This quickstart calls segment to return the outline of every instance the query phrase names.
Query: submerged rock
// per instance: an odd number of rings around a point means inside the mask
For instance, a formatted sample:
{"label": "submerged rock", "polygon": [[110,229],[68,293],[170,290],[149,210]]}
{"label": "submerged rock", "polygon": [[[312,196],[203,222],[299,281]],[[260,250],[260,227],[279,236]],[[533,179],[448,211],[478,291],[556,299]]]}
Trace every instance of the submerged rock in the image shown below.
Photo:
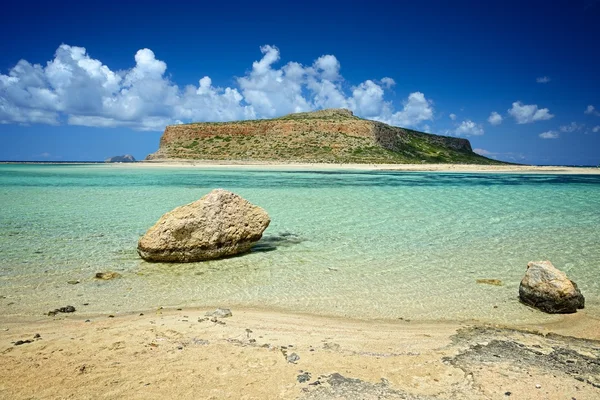
{"label": "submerged rock", "polygon": [[109,280],[121,277],[121,274],[111,271],[108,271],[104,272],[99,272],[95,274],[95,278],[97,279],[104,280]]}
{"label": "submerged rock", "polygon": [[503,284],[501,280],[495,279],[478,279],[477,278],[476,283],[481,284],[485,284],[497,286],[503,286]]}
{"label": "submerged rock", "polygon": [[266,211],[231,192],[221,189],[215,189],[195,202],[178,207],[162,216],[158,221],[138,242],[138,252],[142,258],[149,261],[168,262],[190,262],[214,259],[246,252],[261,238],[264,231],[269,225],[270,219]]}
{"label": "submerged rock", "polygon": [[567,278],[566,274],[554,267],[550,261],[533,261],[528,263],[526,273],[520,284],[519,291],[520,300],[524,303],[548,313],[574,313],[578,309],[584,309],[585,300],[583,296],[575,283]]}

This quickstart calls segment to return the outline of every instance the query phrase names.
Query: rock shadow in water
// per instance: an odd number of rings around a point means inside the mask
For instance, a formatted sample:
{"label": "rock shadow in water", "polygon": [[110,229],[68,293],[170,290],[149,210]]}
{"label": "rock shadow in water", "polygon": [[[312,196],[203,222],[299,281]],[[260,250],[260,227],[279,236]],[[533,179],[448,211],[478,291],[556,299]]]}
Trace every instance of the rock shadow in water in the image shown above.
{"label": "rock shadow in water", "polygon": [[289,232],[284,232],[274,235],[264,236],[257,244],[252,247],[251,252],[268,252],[276,250],[279,247],[287,247],[296,245],[306,240],[297,235],[293,233]]}

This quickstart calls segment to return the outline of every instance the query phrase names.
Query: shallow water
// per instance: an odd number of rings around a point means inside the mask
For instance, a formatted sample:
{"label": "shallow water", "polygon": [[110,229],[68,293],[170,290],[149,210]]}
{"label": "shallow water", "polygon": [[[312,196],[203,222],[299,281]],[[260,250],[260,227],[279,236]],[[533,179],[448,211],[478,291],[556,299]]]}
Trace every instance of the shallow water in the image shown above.
{"label": "shallow water", "polygon": [[[586,313],[600,317],[600,176],[386,172],[338,172],[266,171],[242,169],[145,168],[109,165],[0,165],[0,297],[0,312],[6,314],[40,314],[71,303],[80,311],[117,313],[166,306],[250,306],[348,317],[435,320],[477,320],[491,322],[544,322],[553,318],[518,303],[518,286],[529,260],[549,259],[579,285],[586,298]],[[250,254],[216,261],[186,264],[151,264],[140,259],[135,250],[138,239],[162,214],[178,206],[195,200],[217,186],[233,191],[266,209],[273,220],[262,240]],[[110,281],[94,280],[94,273],[108,270],[119,271],[124,277]],[[503,287],[476,284],[478,278],[501,279]],[[81,280],[75,285],[66,283],[71,280]]]}

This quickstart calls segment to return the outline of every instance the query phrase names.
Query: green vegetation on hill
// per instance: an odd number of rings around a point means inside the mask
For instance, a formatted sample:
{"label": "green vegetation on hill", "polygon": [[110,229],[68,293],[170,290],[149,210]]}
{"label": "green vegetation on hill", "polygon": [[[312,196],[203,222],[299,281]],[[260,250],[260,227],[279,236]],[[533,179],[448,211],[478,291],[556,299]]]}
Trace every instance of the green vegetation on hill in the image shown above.
{"label": "green vegetation on hill", "polygon": [[433,135],[391,126],[357,117],[347,110],[322,110],[314,112],[292,114],[275,119],[219,123],[203,123],[169,126],[163,135],[159,150],[147,159],[182,159],[301,162],[334,163],[448,163],[499,164],[500,162],[486,158],[472,152],[470,144],[466,139]]}

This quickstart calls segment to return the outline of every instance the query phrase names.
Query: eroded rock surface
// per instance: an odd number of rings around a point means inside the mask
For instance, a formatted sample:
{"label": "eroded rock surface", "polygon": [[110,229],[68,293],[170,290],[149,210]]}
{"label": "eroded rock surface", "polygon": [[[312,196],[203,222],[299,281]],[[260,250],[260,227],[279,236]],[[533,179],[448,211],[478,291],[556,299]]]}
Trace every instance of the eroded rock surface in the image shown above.
{"label": "eroded rock surface", "polygon": [[261,238],[264,231],[270,223],[270,219],[266,211],[231,192],[221,189],[215,189],[197,201],[177,208],[163,215],[159,220],[138,242],[138,252],[142,258],[149,261],[168,262],[192,262],[220,258],[246,252]]}
{"label": "eroded rock surface", "polygon": [[550,261],[533,261],[528,263],[527,267],[527,271],[521,282],[519,290],[520,300],[524,303],[548,313],[573,313],[580,309],[584,308],[585,300],[583,296],[575,283],[567,278],[566,274],[554,267]]}

